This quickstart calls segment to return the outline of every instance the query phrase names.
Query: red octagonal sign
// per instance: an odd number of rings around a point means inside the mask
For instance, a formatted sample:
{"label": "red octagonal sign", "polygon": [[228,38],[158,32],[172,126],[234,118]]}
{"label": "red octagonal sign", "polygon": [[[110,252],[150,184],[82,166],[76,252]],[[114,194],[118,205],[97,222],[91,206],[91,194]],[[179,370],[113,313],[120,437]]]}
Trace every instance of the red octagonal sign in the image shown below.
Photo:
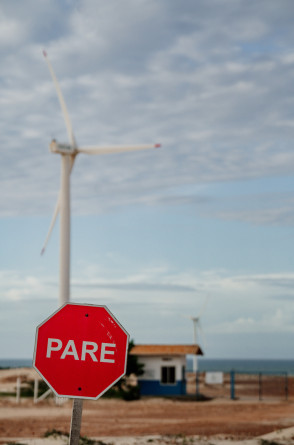
{"label": "red octagonal sign", "polygon": [[122,377],[125,373],[129,335],[105,306],[87,305],[68,303],[63,306],[37,327],[36,332],[35,347],[33,365],[40,375],[58,396],[76,398],[97,399]]}

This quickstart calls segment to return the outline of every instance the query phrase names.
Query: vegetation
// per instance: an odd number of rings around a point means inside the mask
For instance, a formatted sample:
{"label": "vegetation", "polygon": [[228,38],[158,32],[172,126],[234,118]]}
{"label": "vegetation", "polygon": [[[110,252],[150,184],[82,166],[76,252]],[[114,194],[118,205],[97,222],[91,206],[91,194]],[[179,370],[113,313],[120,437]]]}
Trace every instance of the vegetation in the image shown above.
{"label": "vegetation", "polygon": [[22,443],[16,442],[8,442],[8,445],[27,445]]}
{"label": "vegetation", "polygon": [[[90,439],[88,437],[84,436],[80,436],[79,443],[79,445],[113,445],[113,443],[107,443],[103,441]],[[69,437],[69,434],[61,431],[59,430],[53,429],[46,432],[45,432],[44,436],[45,438],[50,437],[56,437],[60,436]]]}
{"label": "vegetation", "polygon": [[14,392],[0,392],[0,397],[15,397],[16,393]]}
{"label": "vegetation", "polygon": [[61,430],[51,429],[53,430],[49,430],[44,433],[44,436],[45,438],[53,436],[53,437],[60,436],[64,436],[68,437],[69,435],[68,433],[60,431]]}
{"label": "vegetation", "polygon": [[129,344],[127,363],[126,375],[118,382],[117,386],[117,390],[120,397],[127,401],[137,400],[140,399],[140,390],[139,386],[137,382],[135,383],[131,381],[131,376],[134,376],[135,379],[144,373],[144,365],[140,363],[137,356],[129,354],[135,345],[132,339]]}
{"label": "vegetation", "polygon": [[[34,381],[32,380],[30,380],[26,382],[26,387],[22,387],[21,390],[21,397],[33,397],[34,395]],[[48,385],[42,380],[39,381],[38,390],[38,397],[48,390]]]}
{"label": "vegetation", "polygon": [[260,445],[279,445],[281,444],[275,441],[262,439],[260,441]]}
{"label": "vegetation", "polygon": [[132,374],[134,374],[137,376],[143,375],[144,371],[144,365],[140,363],[139,362],[138,357],[135,355],[131,355],[130,353],[133,348],[135,345],[134,340],[129,341],[129,347],[127,361],[127,366],[126,375],[128,376]]}

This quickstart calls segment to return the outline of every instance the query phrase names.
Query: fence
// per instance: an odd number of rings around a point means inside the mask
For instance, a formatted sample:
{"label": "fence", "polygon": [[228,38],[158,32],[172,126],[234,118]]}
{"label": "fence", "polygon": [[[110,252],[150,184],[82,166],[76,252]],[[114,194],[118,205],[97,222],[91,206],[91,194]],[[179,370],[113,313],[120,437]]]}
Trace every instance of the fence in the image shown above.
{"label": "fence", "polygon": [[290,376],[286,373],[268,373],[264,372],[256,373],[245,373],[235,370],[228,373],[211,373],[207,372],[187,373],[187,393],[195,395],[199,398],[207,399],[214,398],[225,398],[234,400],[238,399],[263,400],[294,400],[294,377]]}

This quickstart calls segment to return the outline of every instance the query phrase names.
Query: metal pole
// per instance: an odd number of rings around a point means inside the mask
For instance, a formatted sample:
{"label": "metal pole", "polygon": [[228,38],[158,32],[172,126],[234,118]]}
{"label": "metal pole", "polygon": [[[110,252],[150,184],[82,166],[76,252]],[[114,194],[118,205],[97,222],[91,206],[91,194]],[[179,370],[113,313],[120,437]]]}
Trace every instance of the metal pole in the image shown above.
{"label": "metal pole", "polygon": [[262,373],[259,373],[259,400],[262,400]]}
{"label": "metal pole", "polygon": [[194,345],[198,344],[197,343],[197,328],[196,323],[197,325],[197,321],[194,317],[193,321],[194,337]]}
{"label": "metal pole", "polygon": [[[61,183],[60,206],[60,279],[59,300],[60,306],[70,301],[70,175],[72,163],[70,155],[61,155]],[[79,441],[82,415],[83,401],[82,399],[74,399],[73,404],[70,433],[70,439],[69,441],[70,445],[78,445]]]}
{"label": "metal pole", "polygon": [[34,385],[34,403],[37,403],[38,395],[38,391],[39,383],[38,378],[35,378]]}
{"label": "metal pole", "polygon": [[73,404],[73,408],[72,415],[70,432],[69,445],[78,445],[79,443],[81,425],[82,413],[83,403],[83,399],[79,399],[75,398]]}
{"label": "metal pole", "polygon": [[199,374],[197,370],[196,371],[196,399],[199,399]]}
{"label": "metal pole", "polygon": [[231,399],[234,400],[235,398],[235,372],[232,370],[230,375],[231,379],[230,378],[231,384]]}
{"label": "metal pole", "polygon": [[285,376],[285,399],[288,400],[288,374],[286,371]]}
{"label": "metal pole", "polygon": [[16,390],[16,403],[20,403],[21,389],[21,378],[19,377],[17,377]]}
{"label": "metal pole", "polygon": [[71,164],[69,155],[61,155],[61,182],[60,205],[60,279],[59,300],[60,306],[70,301],[70,164]]}

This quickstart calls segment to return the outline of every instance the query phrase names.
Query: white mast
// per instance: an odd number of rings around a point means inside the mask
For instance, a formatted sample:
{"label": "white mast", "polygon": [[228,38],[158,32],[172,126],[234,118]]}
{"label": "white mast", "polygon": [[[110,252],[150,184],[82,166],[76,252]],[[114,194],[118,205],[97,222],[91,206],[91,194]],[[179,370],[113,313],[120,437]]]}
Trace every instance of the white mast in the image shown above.
{"label": "white mast", "polygon": [[70,155],[61,155],[61,183],[60,206],[60,277],[59,300],[60,306],[70,301]]}

